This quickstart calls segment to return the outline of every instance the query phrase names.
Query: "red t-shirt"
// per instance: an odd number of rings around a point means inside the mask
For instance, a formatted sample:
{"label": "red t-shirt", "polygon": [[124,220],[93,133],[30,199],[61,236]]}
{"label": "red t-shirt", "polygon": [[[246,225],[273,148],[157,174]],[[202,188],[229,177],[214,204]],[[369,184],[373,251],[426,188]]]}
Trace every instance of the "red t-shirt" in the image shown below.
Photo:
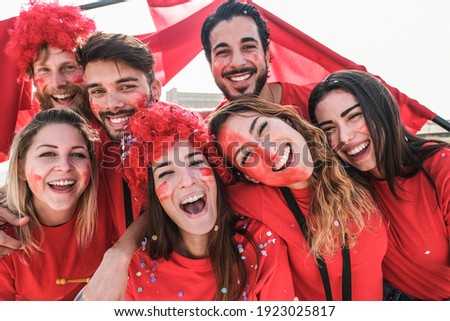
{"label": "red t-shirt", "polygon": [[[63,285],[57,285],[55,281],[59,278],[71,279],[91,277],[101,262],[105,251],[113,244],[112,236],[113,232],[110,218],[103,212],[99,212],[97,226],[92,242],[82,251],[78,251],[78,245],[76,240],[75,227],[77,215],[73,216],[68,222],[60,226],[52,227],[43,227],[45,238],[40,251],[33,252],[31,257],[26,256],[26,263],[21,261],[24,251],[16,251],[0,260],[0,300],[31,300],[42,301],[73,300],[79,291],[84,287],[87,283],[67,283]],[[8,230],[9,235],[14,235],[12,228]]]}
{"label": "red t-shirt", "polygon": [[290,83],[280,83],[282,87],[282,96],[280,102],[281,105],[295,105],[298,109],[300,115],[306,120],[310,121],[308,109],[308,103],[309,95],[313,88],[313,85],[305,86],[301,86]]}
{"label": "red t-shirt", "polygon": [[449,245],[450,225],[450,149],[446,148],[439,151],[423,163],[423,167],[435,183],[439,202],[436,202],[436,193],[424,175],[420,172],[408,179],[398,179],[399,187],[396,191],[404,201],[398,201],[390,191],[386,182],[373,179],[371,181],[384,214],[388,220],[388,234],[389,244],[387,253],[383,262],[383,270],[385,279],[405,293],[422,300],[441,300],[450,298],[450,249]]}
{"label": "red t-shirt", "polygon": [[[309,253],[309,247],[294,216],[290,210],[279,189],[259,184],[247,183],[239,183],[228,187],[229,199],[236,212],[245,215],[251,216],[261,221],[286,241],[296,296],[301,300],[313,300],[326,301],[322,280],[316,262]],[[386,230],[379,217],[374,215],[373,225],[377,227],[369,230],[364,230],[358,237],[356,246],[350,250],[351,260],[352,294],[352,300],[382,300],[382,260],[385,254],[387,246]],[[342,257],[340,249],[336,254],[326,260],[333,300],[342,300]],[[309,196],[309,188],[295,190],[291,190],[304,215],[308,216]]]}
{"label": "red t-shirt", "polygon": [[[124,197],[124,182],[120,167],[122,166],[121,159],[121,150],[120,143],[111,141],[108,139],[102,143],[99,176],[99,189],[103,189],[105,192],[105,199],[100,205],[104,205],[112,220],[119,239],[126,229],[126,219]],[[139,216],[140,209],[138,207],[136,202],[133,202],[130,195],[130,203],[132,206],[132,212],[133,220]]]}
{"label": "red t-shirt", "polygon": [[[216,288],[216,279],[209,259],[190,259],[173,252],[168,260],[161,259],[151,260],[146,251],[138,250],[133,257],[129,270],[129,280],[127,294],[127,300],[149,300],[158,301],[162,300],[179,301],[214,300]],[[236,234],[234,238],[242,258],[246,264],[248,284],[253,285],[246,289],[240,300],[294,300],[294,292],[291,273],[288,262],[286,244],[271,229],[255,220],[246,218],[237,224],[245,224],[248,232],[254,238],[257,248],[257,253],[244,235]],[[257,265],[256,254],[260,259]]]}

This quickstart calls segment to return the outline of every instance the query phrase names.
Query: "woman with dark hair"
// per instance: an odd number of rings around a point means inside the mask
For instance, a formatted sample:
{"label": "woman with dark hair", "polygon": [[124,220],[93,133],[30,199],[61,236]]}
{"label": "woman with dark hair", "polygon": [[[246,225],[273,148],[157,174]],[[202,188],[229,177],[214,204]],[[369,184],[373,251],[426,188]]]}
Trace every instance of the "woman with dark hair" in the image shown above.
{"label": "woman with dark hair", "polygon": [[219,177],[228,183],[232,177],[213,148],[207,126],[200,117],[189,111],[174,105],[169,106],[156,104],[152,108],[139,111],[130,120],[131,135],[124,148],[124,175],[129,184],[134,200],[148,209],[148,229],[141,249],[134,254],[129,270],[127,300],[294,300],[294,294],[291,273],[288,265],[286,245],[271,229],[257,221],[236,215],[226,200],[225,188]]}
{"label": "woman with dark hair", "polygon": [[326,133],[329,144],[354,175],[366,180],[372,187],[376,200],[388,222],[388,232],[389,246],[383,263],[384,287],[384,300],[444,300],[450,298],[450,248],[449,244],[450,224],[450,149],[447,143],[435,140],[428,140],[410,134],[401,123],[398,105],[389,90],[375,77],[366,72],[349,70],[333,73],[315,87],[310,96],[309,109],[311,120]]}
{"label": "woman with dark hair", "polygon": [[264,184],[240,183],[228,188],[231,205],[240,213],[253,216],[272,228],[287,244],[295,291],[300,300],[382,300],[382,281],[381,262],[386,250],[387,242],[385,229],[368,192],[351,180],[327,144],[325,134],[298,116],[294,109],[254,97],[243,97],[226,105],[211,114],[209,124],[211,133],[217,137],[218,148],[238,173]]}
{"label": "woman with dark hair", "polygon": [[0,300],[72,300],[94,273],[101,261],[104,253],[113,243],[113,227],[106,212],[97,210],[97,168],[94,147],[97,136],[89,127],[83,117],[68,109],[50,109],[36,114],[30,123],[15,136],[10,153],[10,162],[7,181],[5,203],[11,212],[20,217],[29,216],[29,223],[19,227],[6,226],[4,231],[20,240],[24,246],[23,251],[16,251],[0,260]]}

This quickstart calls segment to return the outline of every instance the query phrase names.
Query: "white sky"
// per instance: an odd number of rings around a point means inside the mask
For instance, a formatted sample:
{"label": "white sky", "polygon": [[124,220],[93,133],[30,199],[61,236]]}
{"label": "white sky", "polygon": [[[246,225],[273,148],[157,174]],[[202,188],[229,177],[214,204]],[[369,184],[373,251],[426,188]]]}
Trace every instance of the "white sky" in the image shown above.
{"label": "white sky", "polygon": [[[450,79],[450,1],[446,0],[382,0],[372,1],[350,0],[253,0],[258,4],[344,57],[364,66],[371,72],[380,76],[387,82],[412,98],[416,99],[442,117],[450,120],[450,103],[448,97],[447,83]],[[107,15],[96,10],[90,10],[89,15],[93,16],[100,30],[133,34],[149,33],[153,27],[148,25],[147,19],[148,13],[145,0],[131,0],[124,3],[111,6]],[[166,91],[175,87],[180,91],[201,92],[219,92],[213,80],[202,51],[190,64],[165,86]],[[13,15],[21,0],[2,2],[0,19],[4,19],[8,14]],[[81,1],[71,0],[60,0],[60,3],[69,3],[74,4]]]}

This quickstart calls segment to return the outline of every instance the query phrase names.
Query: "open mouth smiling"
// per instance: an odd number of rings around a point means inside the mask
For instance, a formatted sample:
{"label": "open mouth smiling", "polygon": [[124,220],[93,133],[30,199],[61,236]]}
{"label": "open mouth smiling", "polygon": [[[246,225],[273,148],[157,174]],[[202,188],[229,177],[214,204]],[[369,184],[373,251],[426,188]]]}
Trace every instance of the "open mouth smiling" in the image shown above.
{"label": "open mouth smiling", "polygon": [[246,73],[246,74],[238,76],[231,76],[227,78],[233,82],[239,82],[244,81],[250,78],[253,75],[250,73]]}
{"label": "open mouth smiling", "polygon": [[354,156],[363,152],[366,150],[370,143],[368,140],[348,151],[345,151],[346,154],[350,156]]}
{"label": "open mouth smiling", "polygon": [[75,97],[77,95],[73,94],[61,94],[57,95],[53,95],[51,96],[56,102],[60,104],[65,105],[69,104]]}
{"label": "open mouth smiling", "polygon": [[50,186],[51,189],[58,191],[67,191],[69,190],[75,185],[76,181],[71,179],[68,179],[64,180],[57,180],[46,183]]}
{"label": "open mouth smiling", "polygon": [[290,144],[286,144],[283,149],[283,153],[279,159],[274,166],[272,170],[273,172],[277,172],[283,170],[288,167],[292,160],[292,148]]}
{"label": "open mouth smiling", "polygon": [[205,195],[204,193],[200,193],[195,195],[194,195],[183,200],[180,204],[180,208],[185,212],[189,214],[194,215],[200,213],[204,208],[206,204]]}

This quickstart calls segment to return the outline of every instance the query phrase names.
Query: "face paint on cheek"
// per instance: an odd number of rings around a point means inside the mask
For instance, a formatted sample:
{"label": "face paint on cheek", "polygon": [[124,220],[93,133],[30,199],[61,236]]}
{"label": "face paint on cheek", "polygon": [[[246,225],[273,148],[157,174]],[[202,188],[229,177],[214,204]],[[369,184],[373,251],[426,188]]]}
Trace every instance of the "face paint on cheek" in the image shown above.
{"label": "face paint on cheek", "polygon": [[76,75],[69,77],[68,81],[74,83],[82,83],[86,80],[85,79],[83,75]]}
{"label": "face paint on cheek", "polygon": [[355,130],[360,131],[367,131],[368,133],[368,128],[366,122],[364,121],[362,121],[358,128]]}
{"label": "face paint on cheek", "polygon": [[44,85],[45,79],[43,78],[35,78],[34,80],[34,84],[37,90],[37,91],[42,93]]}
{"label": "face paint on cheek", "polygon": [[205,177],[209,176],[213,176],[213,172],[211,168],[201,168],[200,171],[202,176]]}
{"label": "face paint on cheek", "polygon": [[215,61],[212,65],[212,73],[220,75],[222,72],[222,70],[226,65],[223,60],[217,60],[219,61]]}
{"label": "face paint on cheek", "polygon": [[34,173],[35,171],[32,169],[31,168],[30,174],[27,178],[28,186],[29,184],[30,189],[34,192],[38,191],[38,187],[40,183],[42,180],[42,176]]}
{"label": "face paint on cheek", "polygon": [[201,168],[200,171],[202,177],[201,178],[202,181],[206,183],[210,183],[215,182],[215,178],[213,172],[214,171],[210,168]]}
{"label": "face paint on cheek", "polygon": [[133,106],[137,108],[143,108],[147,107],[148,103],[148,97],[145,95],[140,95],[132,99],[128,104],[131,106]]}
{"label": "face paint on cheek", "polygon": [[259,62],[263,60],[261,56],[259,54],[255,53],[252,55],[252,60],[255,62]]}
{"label": "face paint on cheek", "polygon": [[83,181],[82,180],[83,185],[87,186],[89,184],[90,180],[91,171],[89,170],[87,171],[81,173],[81,174]]}
{"label": "face paint on cheek", "polygon": [[91,109],[93,113],[99,113],[102,109],[102,107],[101,106],[94,103],[93,103],[92,99],[89,99],[89,104],[90,102]]}
{"label": "face paint on cheek", "polygon": [[255,148],[253,151],[252,156],[247,158],[245,168],[239,167],[243,172],[252,178],[257,179],[255,180],[262,181],[266,177],[268,178],[272,173],[272,162],[269,154],[262,148]]}
{"label": "face paint on cheek", "polygon": [[168,188],[167,182],[163,182],[161,185],[156,188],[156,194],[160,202],[161,203],[168,199],[171,195]]}
{"label": "face paint on cheek", "polygon": [[233,129],[229,127],[225,124],[220,132],[218,136],[218,140],[220,144],[225,156],[229,159],[233,159],[235,151],[246,142],[245,138]]}

